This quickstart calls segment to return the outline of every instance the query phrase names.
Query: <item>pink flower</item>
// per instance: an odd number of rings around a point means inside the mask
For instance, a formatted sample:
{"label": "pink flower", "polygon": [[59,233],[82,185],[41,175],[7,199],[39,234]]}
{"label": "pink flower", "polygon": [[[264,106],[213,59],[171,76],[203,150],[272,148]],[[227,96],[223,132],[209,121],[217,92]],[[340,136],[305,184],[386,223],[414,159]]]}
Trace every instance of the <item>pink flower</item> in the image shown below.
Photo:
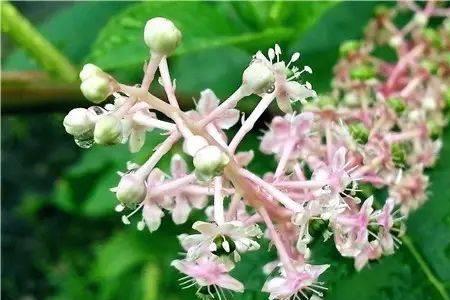
{"label": "pink flower", "polygon": [[317,266],[306,264],[300,264],[295,266],[295,270],[287,272],[282,271],[279,276],[268,280],[264,285],[262,291],[270,293],[269,300],[277,299],[281,300],[288,299],[297,299],[304,298],[311,299],[307,295],[316,295],[322,298],[323,294],[320,290],[324,288],[316,282],[318,278],[330,265],[317,265]]}
{"label": "pink flower", "polygon": [[260,148],[263,153],[280,155],[288,144],[292,145],[293,149],[290,156],[296,157],[304,144],[306,143],[312,126],[314,117],[313,113],[308,112],[297,115],[287,115],[283,117],[278,116],[273,119],[269,127],[269,131],[266,132],[262,140]]}
{"label": "pink flower", "polygon": [[393,198],[388,198],[383,208],[379,213],[377,217],[377,223],[381,226],[379,234],[380,239],[380,243],[383,249],[386,254],[392,254],[394,251],[394,239],[390,232],[394,225],[394,218],[392,214],[393,209],[395,204]]}
{"label": "pink flower", "polygon": [[197,285],[199,287],[198,292],[203,295],[208,295],[214,298],[214,294],[218,294],[222,293],[221,288],[227,289],[233,291],[242,293],[244,291],[244,287],[242,283],[229,275],[229,269],[223,264],[210,258],[203,257],[195,261],[181,260],[174,260],[171,265],[181,272],[187,275],[187,280],[184,276],[185,280],[180,284],[189,287]]}
{"label": "pink flower", "polygon": [[382,249],[378,240],[374,240],[373,242],[367,243],[357,256],[355,258],[355,269],[359,271],[367,264],[369,260],[374,260],[380,258],[382,254]]}
{"label": "pink flower", "polygon": [[365,200],[358,212],[345,212],[336,216],[332,220],[332,225],[334,230],[335,236],[336,247],[343,256],[354,256],[358,254],[365,245],[368,239],[368,233],[369,235],[368,226],[373,210],[372,206],[373,200],[372,196]]}
{"label": "pink flower", "polygon": [[[152,197],[149,196],[148,192],[144,202],[142,215],[145,222],[150,232],[152,232],[158,229],[161,223],[161,220],[164,215],[162,208],[170,208],[171,204],[170,198],[164,196]],[[165,174],[159,169],[155,168],[149,175],[147,179],[147,187],[148,191],[154,187],[160,185],[164,182],[165,178]]]}
{"label": "pink flower", "polygon": [[258,225],[245,225],[238,221],[232,221],[220,224],[198,221],[193,224],[193,229],[197,230],[200,234],[184,235],[179,237],[183,246],[187,251],[187,258],[196,258],[207,252],[210,252],[219,256],[224,255],[233,255],[235,261],[240,259],[239,253],[258,250],[260,246],[254,239],[260,237],[262,233]]}
{"label": "pink flower", "polygon": [[[174,199],[174,206],[172,209],[172,218],[175,224],[182,224],[186,222],[192,208],[201,209],[205,207],[207,203],[208,199],[207,195],[203,193],[198,193],[191,191],[187,189],[179,188],[173,196],[172,192],[171,195]],[[173,179],[184,178],[187,174],[187,165],[183,158],[179,155],[174,155],[171,160],[171,173]]]}
{"label": "pink flower", "polygon": [[[201,96],[196,106],[196,110],[192,110],[187,113],[191,118],[195,120],[199,120],[203,117],[208,115],[215,109],[220,105],[220,101],[211,89],[207,89],[201,92]],[[229,129],[239,121],[240,114],[239,110],[232,108],[234,109],[227,109],[221,113],[221,115],[210,124],[214,124],[217,129]]]}
{"label": "pink flower", "polygon": [[399,180],[392,185],[389,191],[389,196],[396,200],[394,201],[401,206],[401,212],[406,215],[412,210],[415,210],[427,200],[426,189],[428,185],[429,178],[416,168],[404,173]]}
{"label": "pink flower", "polygon": [[347,170],[348,164],[346,161],[346,155],[347,151],[345,147],[340,147],[334,154],[331,161],[328,165],[323,164],[317,168],[314,172],[312,176],[312,180],[324,183],[324,186],[319,190],[314,191],[317,195],[322,194],[330,195],[333,197],[339,197],[339,193],[345,193],[348,185],[353,181]]}

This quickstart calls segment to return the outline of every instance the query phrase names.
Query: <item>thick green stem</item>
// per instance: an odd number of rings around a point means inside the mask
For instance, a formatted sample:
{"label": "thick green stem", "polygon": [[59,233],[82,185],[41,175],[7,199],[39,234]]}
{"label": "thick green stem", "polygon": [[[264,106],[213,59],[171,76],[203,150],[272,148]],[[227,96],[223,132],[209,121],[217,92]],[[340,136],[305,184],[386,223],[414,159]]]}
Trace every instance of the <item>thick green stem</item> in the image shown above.
{"label": "thick green stem", "polygon": [[67,82],[73,82],[77,80],[77,70],[63,54],[59,51],[47,40],[34,27],[24,16],[19,13],[15,7],[6,1],[2,1],[1,6],[1,31],[6,33],[20,46],[41,65],[45,70]]}

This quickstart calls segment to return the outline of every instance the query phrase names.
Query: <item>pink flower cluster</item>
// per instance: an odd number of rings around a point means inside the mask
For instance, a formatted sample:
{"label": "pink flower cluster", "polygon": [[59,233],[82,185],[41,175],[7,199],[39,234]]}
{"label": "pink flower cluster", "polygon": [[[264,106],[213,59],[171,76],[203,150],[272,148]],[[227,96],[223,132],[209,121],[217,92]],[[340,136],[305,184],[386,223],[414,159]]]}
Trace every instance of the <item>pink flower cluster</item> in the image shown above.
{"label": "pink flower cluster", "polygon": [[[364,40],[347,42],[341,46],[341,59],[336,66],[332,93],[318,97],[309,83],[298,81],[303,73],[312,73],[311,68],[294,66],[301,56],[295,52],[287,63],[283,61],[280,47],[276,45],[265,54],[258,52],[243,73],[241,86],[227,99],[222,101],[209,89],[201,92],[195,110],[184,112],[180,107],[175,93],[176,87],[169,73],[167,57],[178,45],[182,35],[171,21],[157,17],[146,24],[144,39],[151,51],[142,84],[130,86],[120,83],[95,65],[86,65],[81,73],[82,91],[89,100],[99,104],[113,95],[115,104],[74,109],[65,117],[64,126],[81,147],[90,147],[93,143],[106,145],[128,142],[132,152],[138,152],[145,142],[146,132],[157,128],[168,135],[143,165],[129,164],[117,186],[111,189],[119,201],[115,211],[132,210],[122,216],[123,223],[130,224],[132,215],[141,214],[136,227],[142,231],[146,226],[150,232],[158,229],[165,214],[170,214],[175,224],[185,223],[193,209],[205,210],[205,220],[195,222],[193,228],[197,233],[183,234],[178,237],[186,254],[184,258],[173,261],[172,265],[186,276],[181,279],[184,287],[196,287],[196,294],[203,299],[227,299],[224,290],[244,292],[244,285],[229,274],[246,253],[260,249],[259,239],[265,237],[277,249],[278,259],[263,267],[269,278],[261,290],[270,294],[269,299],[321,299],[326,289],[318,278],[330,265],[312,265],[311,241],[333,238],[337,249],[342,256],[354,258],[356,269],[361,269],[370,261],[393,253],[401,243],[405,217],[427,200],[428,178],[423,171],[434,164],[441,145],[440,134],[447,121],[445,112],[450,106],[449,73],[450,26],[449,11],[431,0],[422,6],[403,1],[393,9],[380,8],[368,26]],[[273,101],[286,115],[274,117],[261,141],[260,152],[274,156],[278,163],[274,172],[260,177],[245,168],[253,160],[253,152],[238,152],[240,143]],[[260,96],[260,101],[248,116],[240,120],[241,113],[236,107],[240,100],[252,94]],[[184,152],[172,155],[170,174],[166,174],[155,165],[180,141]],[[167,96],[167,102],[148,92],[158,70],[159,80]],[[377,56],[379,48],[389,48],[395,58],[388,61]],[[412,18],[405,26],[397,27],[396,16],[412,13]],[[438,29],[427,25],[430,17],[447,17]],[[370,191],[385,189],[389,198],[377,199]],[[236,126],[236,133],[229,141],[226,131]],[[296,112],[291,105],[297,101],[303,112]],[[192,160],[195,169],[190,171],[186,160]]]}

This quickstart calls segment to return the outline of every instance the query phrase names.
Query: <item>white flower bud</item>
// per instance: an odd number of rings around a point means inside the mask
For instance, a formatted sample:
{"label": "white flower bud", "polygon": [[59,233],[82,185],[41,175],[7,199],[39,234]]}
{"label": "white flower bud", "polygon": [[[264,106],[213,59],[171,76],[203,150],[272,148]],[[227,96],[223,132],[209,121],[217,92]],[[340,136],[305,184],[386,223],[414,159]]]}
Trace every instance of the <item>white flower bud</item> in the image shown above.
{"label": "white flower bud", "polygon": [[423,105],[421,106],[427,110],[432,111],[436,109],[437,108],[437,104],[433,97],[428,96],[423,99]]}
{"label": "white flower bud", "polygon": [[183,144],[183,151],[188,154],[188,155],[193,156],[202,148],[208,146],[208,143],[206,139],[201,136],[197,135],[194,135],[187,138],[186,138]]}
{"label": "white flower bud", "polygon": [[89,132],[93,130],[95,125],[94,121],[90,118],[90,113],[87,109],[83,108],[75,108],[70,111],[65,117],[63,122],[66,132],[74,136],[80,136]]}
{"label": "white flower bud", "polygon": [[201,149],[196,153],[194,157],[193,162],[195,169],[196,176],[201,180],[208,180],[215,176],[219,175],[223,170],[225,166],[229,163],[229,157],[221,150],[216,146],[206,146]]}
{"label": "white flower bud", "polygon": [[89,78],[97,75],[104,76],[105,74],[99,67],[93,64],[86,64],[80,72],[79,76],[82,82]]}
{"label": "white flower bud", "polygon": [[120,119],[112,115],[107,115],[100,118],[97,122],[94,129],[94,139],[97,144],[110,145],[119,143],[121,141],[123,128],[122,129],[122,124]]}
{"label": "white flower bud", "polygon": [[182,36],[181,33],[175,25],[169,20],[161,17],[157,17],[151,19],[146,23],[144,31],[144,40],[146,44],[151,50],[152,52],[160,54],[167,55],[174,51],[181,41]]}
{"label": "white flower bud", "polygon": [[243,75],[242,82],[246,85],[251,89],[253,93],[257,94],[261,94],[273,90],[274,83],[275,79],[273,71],[269,67],[266,63],[260,60],[255,60],[244,70]]}
{"label": "white flower bud", "polygon": [[425,26],[428,22],[428,17],[423,13],[419,12],[418,14],[417,12],[414,18],[414,21],[420,26]]}
{"label": "white flower bud", "polygon": [[89,77],[81,83],[80,88],[82,93],[86,98],[92,102],[96,103],[100,103],[105,100],[108,96],[112,94],[113,88],[109,79],[106,75],[95,75],[90,77]]}
{"label": "white flower bud", "polygon": [[133,208],[141,202],[142,202],[146,194],[146,187],[144,181],[139,177],[135,174],[131,173],[132,174],[127,174],[122,177],[117,187],[116,194],[117,199],[126,207]]}

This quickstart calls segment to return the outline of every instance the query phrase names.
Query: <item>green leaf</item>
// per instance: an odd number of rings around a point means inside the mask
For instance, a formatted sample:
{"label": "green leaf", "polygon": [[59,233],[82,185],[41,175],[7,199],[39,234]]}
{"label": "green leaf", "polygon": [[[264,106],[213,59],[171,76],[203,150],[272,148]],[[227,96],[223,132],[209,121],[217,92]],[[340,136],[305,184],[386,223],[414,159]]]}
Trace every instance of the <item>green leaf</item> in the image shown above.
{"label": "green leaf", "polygon": [[[114,73],[122,80],[137,81],[142,74],[142,65],[148,57],[148,50],[143,40],[143,29],[147,20],[152,17],[161,16],[171,19],[183,32],[183,42],[170,60],[172,76],[177,79],[177,91],[180,98],[191,99],[192,95],[198,95],[199,91],[206,88],[211,88],[221,97],[228,95],[240,84],[241,73],[257,50],[264,50],[276,43],[284,43],[305,33],[327,8],[332,5],[312,2],[296,3],[276,4],[272,9],[266,2],[221,3],[199,2],[147,2],[136,4],[114,17],[102,31],[93,48],[89,60]],[[264,10],[268,5],[268,14],[262,18],[272,19],[260,27],[253,24],[247,25],[242,21],[243,13],[239,14],[236,7],[244,9]],[[294,22],[289,22],[287,17],[293,17]]]}

